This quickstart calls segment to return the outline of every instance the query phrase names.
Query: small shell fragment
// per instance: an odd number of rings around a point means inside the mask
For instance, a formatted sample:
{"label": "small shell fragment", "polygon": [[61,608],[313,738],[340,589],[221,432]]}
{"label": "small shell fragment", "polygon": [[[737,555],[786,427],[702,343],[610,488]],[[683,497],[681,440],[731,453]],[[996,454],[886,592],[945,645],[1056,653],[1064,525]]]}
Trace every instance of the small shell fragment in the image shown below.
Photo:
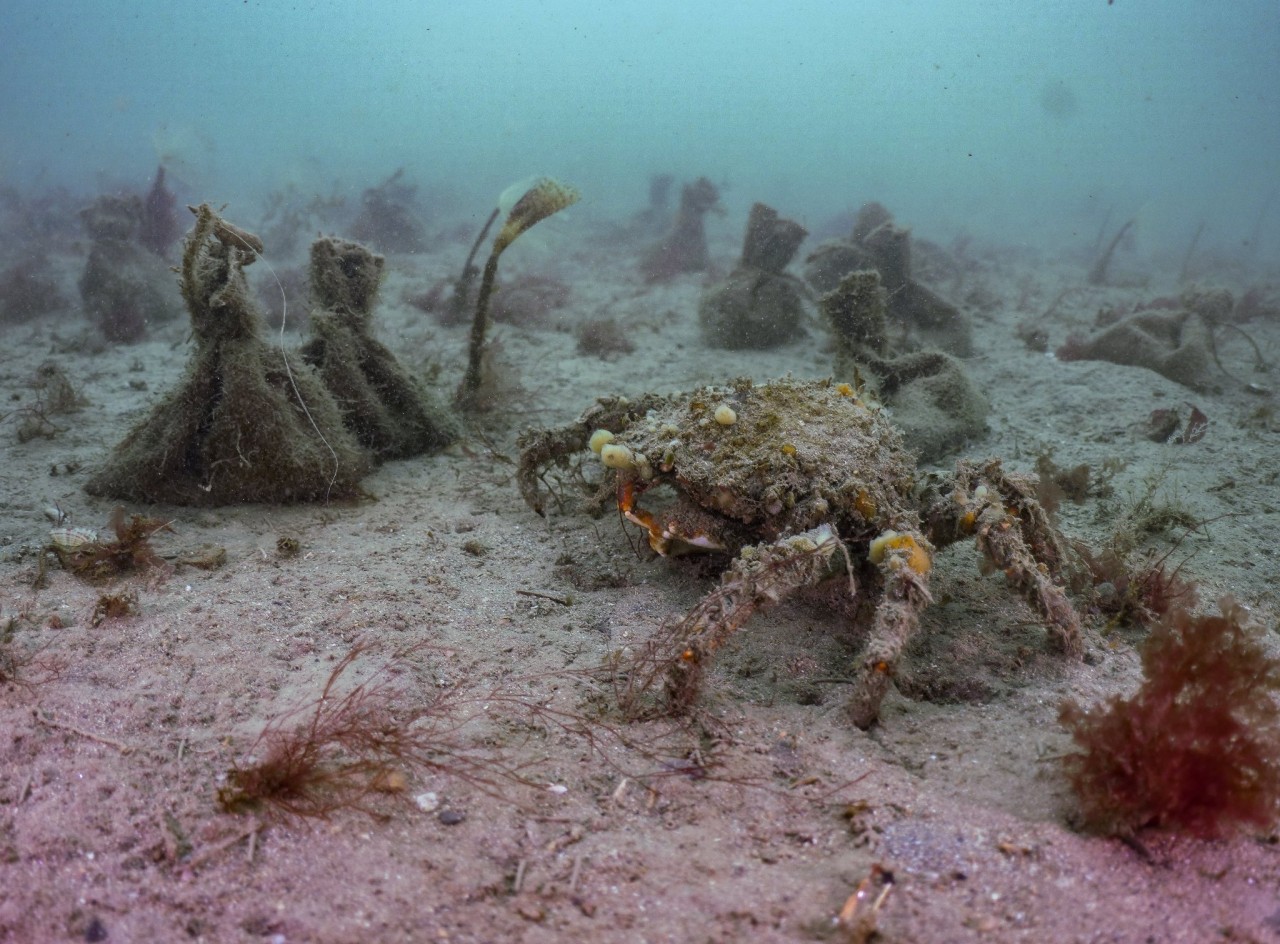
{"label": "small shell fragment", "polygon": [[724,426],[729,426],[735,424],[737,420],[737,415],[733,408],[726,404],[720,404],[714,412],[714,418],[717,423]]}
{"label": "small shell fragment", "polygon": [[49,533],[50,542],[61,550],[74,550],[98,542],[98,533],[91,529],[75,527],[77,528],[54,528]]}

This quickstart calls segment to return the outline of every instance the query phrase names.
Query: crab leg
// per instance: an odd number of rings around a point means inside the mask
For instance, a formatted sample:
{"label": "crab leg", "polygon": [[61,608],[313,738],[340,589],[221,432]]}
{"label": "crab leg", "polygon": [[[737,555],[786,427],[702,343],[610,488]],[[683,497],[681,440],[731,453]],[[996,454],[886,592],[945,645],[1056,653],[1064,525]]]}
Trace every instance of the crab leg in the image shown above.
{"label": "crab leg", "polygon": [[521,454],[516,476],[518,487],[527,505],[537,514],[544,515],[544,500],[539,484],[543,473],[552,465],[567,466],[573,456],[585,449],[592,430],[603,429],[617,432],[629,425],[636,416],[643,416],[646,412],[660,406],[665,399],[651,393],[633,401],[623,397],[611,397],[601,398],[572,424],[557,429],[523,433],[518,441]]}
{"label": "crab leg", "polygon": [[667,552],[667,538],[661,526],[652,514],[638,507],[636,503],[638,489],[635,481],[630,475],[621,475],[618,484],[618,507],[625,519],[646,530],[650,547],[657,553],[664,556]]}
{"label": "crab leg", "polygon": [[920,612],[932,602],[926,581],[931,561],[929,544],[918,534],[891,532],[872,543],[870,558],[877,566],[883,580],[883,589],[877,604],[868,642],[854,677],[854,691],[846,705],[846,713],[859,728],[867,728],[876,721],[881,703],[888,688],[901,653],[918,629]]}
{"label": "crab leg", "polygon": [[978,546],[986,559],[1005,574],[1006,578],[1049,623],[1052,640],[1059,649],[1069,656],[1080,658],[1084,651],[1081,627],[1076,613],[1061,588],[1052,581],[1048,567],[1035,559],[1030,550],[1015,517],[991,506],[977,517],[976,532]]}
{"label": "crab leg", "polygon": [[667,673],[666,692],[670,706],[677,711],[686,711],[699,697],[704,666],[713,653],[758,610],[787,598],[800,589],[815,585],[831,574],[834,554],[844,546],[832,527],[825,525],[797,535],[745,548],[722,577],[720,587],[705,596],[676,627],[675,641],[680,648]]}
{"label": "crab leg", "polygon": [[1078,615],[1054,578],[1065,554],[1060,540],[1045,511],[1035,499],[1031,482],[1023,477],[1005,473],[997,459],[981,465],[964,461],[957,465],[955,493],[936,502],[926,514],[934,539],[946,544],[973,534],[988,567],[1003,571],[1007,579],[1048,622],[1055,646],[1072,657],[1083,656],[1083,637]]}
{"label": "crab leg", "polygon": [[682,521],[668,517],[660,518],[638,506],[637,499],[640,493],[652,483],[640,483],[629,472],[620,472],[618,480],[618,509],[626,520],[645,530],[649,544],[653,551],[662,556],[691,551],[726,551],[725,543],[712,536],[713,528],[702,530],[691,518],[711,519],[710,515],[698,509],[692,516],[687,510]]}

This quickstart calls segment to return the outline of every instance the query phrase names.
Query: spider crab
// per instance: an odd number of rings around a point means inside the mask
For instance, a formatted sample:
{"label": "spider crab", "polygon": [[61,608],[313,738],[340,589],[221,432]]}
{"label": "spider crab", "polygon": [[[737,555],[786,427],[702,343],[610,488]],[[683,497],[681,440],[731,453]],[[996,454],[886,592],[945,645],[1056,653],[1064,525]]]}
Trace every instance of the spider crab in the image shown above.
{"label": "spider crab", "polygon": [[[1084,650],[1079,618],[1055,579],[1065,554],[1062,543],[1033,492],[1033,480],[1003,471],[999,461],[960,461],[952,475],[921,475],[896,430],[879,408],[864,403],[849,384],[785,379],[759,384],[746,380],[669,397],[602,398],[571,425],[523,436],[518,480],[525,501],[541,515],[545,496],[540,486],[553,466],[566,467],[590,445],[606,468],[602,489],[616,490],[619,511],[642,530],[654,551],[664,556],[690,550],[719,551],[734,556],[719,583],[675,627],[671,656],[663,661],[666,695],[673,708],[686,708],[697,698],[707,660],[754,612],[844,570],[854,597],[872,604],[866,647],[853,670],[853,693],[846,708],[853,723],[865,728],[874,722],[903,650],[919,626],[919,614],[931,601],[928,582],[935,551],[973,536],[985,569],[1000,569],[1046,622],[1050,642],[1067,655],[1080,656]],[[642,508],[642,495],[660,485],[672,486],[676,497],[663,512]]]}

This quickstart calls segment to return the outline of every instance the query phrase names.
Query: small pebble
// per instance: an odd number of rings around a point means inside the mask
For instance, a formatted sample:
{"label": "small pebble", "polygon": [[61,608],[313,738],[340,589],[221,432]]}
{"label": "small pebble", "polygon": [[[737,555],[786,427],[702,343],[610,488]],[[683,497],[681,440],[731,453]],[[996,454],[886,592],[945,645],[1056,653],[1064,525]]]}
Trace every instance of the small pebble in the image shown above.
{"label": "small pebble", "polygon": [[448,826],[460,824],[466,819],[465,814],[459,811],[447,809],[439,812],[437,816],[440,823]]}
{"label": "small pebble", "polygon": [[425,792],[415,796],[414,800],[417,806],[424,812],[434,812],[440,807],[440,800],[438,794],[434,792]]}

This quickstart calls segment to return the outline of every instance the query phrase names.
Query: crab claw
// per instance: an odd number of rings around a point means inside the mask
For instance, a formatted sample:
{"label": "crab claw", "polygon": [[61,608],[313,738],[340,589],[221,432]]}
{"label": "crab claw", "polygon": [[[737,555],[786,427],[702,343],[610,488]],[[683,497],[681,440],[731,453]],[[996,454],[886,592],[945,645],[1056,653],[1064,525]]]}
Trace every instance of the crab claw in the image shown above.
{"label": "crab claw", "polygon": [[666,516],[662,519],[636,505],[636,498],[644,489],[634,477],[620,476],[618,487],[618,507],[625,519],[646,530],[650,547],[660,556],[670,556],[697,551],[727,551],[726,545],[703,530],[683,526],[678,516]]}

